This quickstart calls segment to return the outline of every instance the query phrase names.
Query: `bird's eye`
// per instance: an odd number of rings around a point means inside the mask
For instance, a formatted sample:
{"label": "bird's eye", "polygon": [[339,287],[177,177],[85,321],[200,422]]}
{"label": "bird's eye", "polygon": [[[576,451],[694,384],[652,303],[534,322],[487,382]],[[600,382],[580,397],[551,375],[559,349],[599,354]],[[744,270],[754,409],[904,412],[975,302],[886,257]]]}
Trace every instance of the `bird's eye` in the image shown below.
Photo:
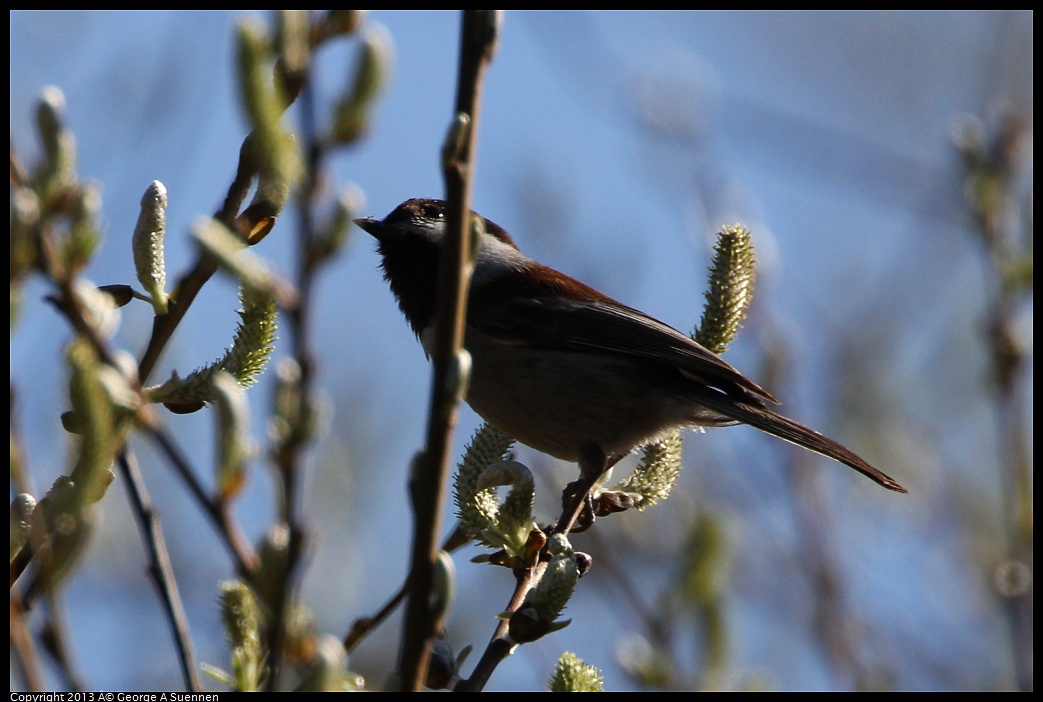
{"label": "bird's eye", "polygon": [[441,208],[434,204],[426,204],[423,209],[423,213],[426,218],[437,219],[443,219],[444,214]]}

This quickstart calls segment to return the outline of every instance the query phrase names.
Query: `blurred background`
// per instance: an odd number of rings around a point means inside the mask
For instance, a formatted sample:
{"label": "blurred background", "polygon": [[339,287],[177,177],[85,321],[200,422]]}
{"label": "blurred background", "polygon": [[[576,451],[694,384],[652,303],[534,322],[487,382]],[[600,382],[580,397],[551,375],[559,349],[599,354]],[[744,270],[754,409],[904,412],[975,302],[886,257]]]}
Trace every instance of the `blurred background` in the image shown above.
{"label": "blurred background", "polygon": [[[727,360],[783,400],[785,412],[846,444],[910,488],[907,496],[887,492],[845,468],[744,427],[687,435],[684,471],[671,499],[651,510],[608,517],[573,542],[595,560],[564,615],[572,625],[515,653],[494,673],[489,690],[541,690],[564,649],[603,669],[606,689],[1003,690],[1032,688],[1032,291],[1010,300],[997,250],[1032,250],[1033,13],[1027,12],[509,12],[485,87],[473,207],[509,230],[526,253],[686,332],[699,318],[713,236],[720,224],[740,222],[752,230],[759,262],[755,305]],[[188,225],[222,204],[247,129],[234,78],[234,12],[11,12],[11,144],[28,163],[39,153],[33,106],[44,85],[63,90],[81,175],[102,185],[105,242],[86,275],[97,284],[135,282],[129,241],[144,190],[156,178],[169,188],[167,262],[173,278],[196,256]],[[309,455],[304,508],[313,541],[299,593],[322,631],[342,638],[353,619],[376,611],[405,576],[411,521],[405,490],[406,467],[423,438],[431,372],[379,273],[373,242],[361,234],[321,274],[315,294],[314,347],[329,412],[322,438]],[[364,192],[363,215],[384,216],[407,197],[444,197],[438,158],[455,96],[459,13],[373,11],[364,31],[387,31],[395,53],[392,78],[366,139],[327,160],[331,184]],[[182,685],[168,627],[145,571],[147,561],[122,490],[111,489],[86,557],[62,591],[74,662],[89,689],[153,691]],[[58,417],[68,404],[62,348],[71,334],[38,281],[29,283],[11,338],[12,411],[38,491],[68,469],[68,442]],[[148,443],[133,442],[164,525],[200,660],[228,667],[216,604],[216,583],[235,574],[210,524]],[[220,276],[209,283],[175,336],[154,379],[208,364],[230,343],[237,304],[234,283]],[[457,553],[458,599],[447,630],[453,646],[483,648],[511,592],[509,571],[467,562],[476,549]],[[965,196],[978,133],[1012,176],[998,239]],[[259,459],[235,512],[252,540],[260,539],[273,519],[273,481]],[[329,105],[350,81],[359,42],[342,40],[316,56],[318,103]],[[350,665],[378,689],[393,662],[401,625],[396,618],[352,655]],[[520,447],[519,458],[537,471],[540,513],[549,521],[574,468]],[[166,419],[201,473],[213,459],[213,420],[204,412]],[[124,307],[116,344],[139,356],[152,328],[147,304]],[[292,272],[294,217],[285,217],[255,252]],[[256,439],[264,442],[271,383],[250,391]],[[997,329],[1020,361],[1008,374],[997,373]],[[479,421],[466,408],[456,435],[457,455]]]}

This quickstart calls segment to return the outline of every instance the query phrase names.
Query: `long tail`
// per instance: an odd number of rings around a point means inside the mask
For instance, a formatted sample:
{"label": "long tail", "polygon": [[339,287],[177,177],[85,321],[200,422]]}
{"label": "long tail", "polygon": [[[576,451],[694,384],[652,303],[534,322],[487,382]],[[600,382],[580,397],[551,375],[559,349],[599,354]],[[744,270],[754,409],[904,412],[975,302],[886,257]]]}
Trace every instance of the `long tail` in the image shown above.
{"label": "long tail", "polygon": [[712,397],[700,398],[701,403],[739,422],[747,424],[779,438],[840,462],[856,470],[882,486],[894,491],[904,493],[908,492],[903,486],[886,474],[871,465],[846,447],[799,423],[762,406],[753,405],[722,394],[714,393]]}

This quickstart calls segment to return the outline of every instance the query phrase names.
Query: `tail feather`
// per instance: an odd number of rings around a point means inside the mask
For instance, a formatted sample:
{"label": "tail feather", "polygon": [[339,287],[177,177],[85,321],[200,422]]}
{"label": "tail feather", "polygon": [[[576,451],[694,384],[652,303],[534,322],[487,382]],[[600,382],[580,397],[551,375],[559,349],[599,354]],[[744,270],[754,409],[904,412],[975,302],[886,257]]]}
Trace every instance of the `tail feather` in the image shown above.
{"label": "tail feather", "polygon": [[713,398],[701,399],[699,404],[703,404],[739,422],[747,424],[779,438],[840,462],[856,470],[882,486],[894,491],[904,493],[908,492],[903,486],[886,474],[871,465],[846,447],[799,423],[764,407],[737,400],[722,394],[715,394]]}

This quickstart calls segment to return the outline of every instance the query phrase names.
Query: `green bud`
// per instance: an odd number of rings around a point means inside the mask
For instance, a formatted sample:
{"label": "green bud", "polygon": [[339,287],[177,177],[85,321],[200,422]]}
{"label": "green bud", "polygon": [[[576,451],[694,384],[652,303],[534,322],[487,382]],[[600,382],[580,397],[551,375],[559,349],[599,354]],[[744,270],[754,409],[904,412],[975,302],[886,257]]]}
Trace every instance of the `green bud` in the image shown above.
{"label": "green bud", "polygon": [[705,295],[706,301],[698,332],[692,337],[699,343],[715,353],[722,354],[737,334],[752,298],[754,283],[755,257],[750,232],[739,224],[722,227],[719,232],[709,273],[709,285]]}
{"label": "green bud", "polygon": [[98,226],[98,219],[101,208],[101,196],[99,187],[90,183],[81,183],[75,190],[75,199],[69,233],[62,244],[62,254],[66,271],[78,271],[86,266],[101,240],[101,236]]}
{"label": "green bud", "polygon": [[674,432],[644,447],[643,458],[632,474],[611,489],[615,491],[634,494],[633,506],[640,510],[666,499],[680,474],[683,439],[679,432]]}
{"label": "green bud", "polygon": [[509,555],[521,557],[525,554],[529,536],[535,525],[532,515],[535,496],[534,479],[530,470],[520,462],[509,460],[502,460],[488,467],[479,477],[476,488],[481,491],[490,490],[500,486],[512,486],[501,506],[497,506],[488,526],[483,531],[482,536],[484,542],[491,546],[504,548]]}
{"label": "green bud", "polygon": [[348,657],[343,645],[333,636],[327,634],[318,637],[316,641],[315,656],[310,669],[295,692],[347,692],[364,690],[364,679],[358,674],[348,670]]}
{"label": "green bud", "polygon": [[[482,475],[489,466],[502,460],[508,453],[514,442],[511,437],[489,424],[484,424],[475,432],[465,450],[464,457],[458,466],[454,481],[454,499],[461,524],[471,539],[484,539],[483,534],[492,527],[499,510],[494,487],[478,487]],[[485,543],[495,548],[500,548],[499,544]]]}
{"label": "green bud", "polygon": [[442,148],[442,167],[444,171],[454,167],[461,158],[469,139],[471,125],[470,116],[463,112],[456,114],[451,123]]}
{"label": "green bud", "polygon": [[216,483],[218,494],[222,500],[230,499],[239,492],[245,483],[246,463],[253,451],[252,442],[249,436],[250,419],[248,402],[244,390],[233,376],[224,371],[218,371],[213,378],[214,398],[217,426],[217,474]]}
{"label": "green bud", "polygon": [[431,607],[439,624],[435,629],[441,629],[441,625],[448,616],[455,598],[456,584],[456,570],[451,556],[446,550],[440,550],[432,569],[432,600]]}
{"label": "green bud", "polygon": [[548,692],[603,692],[603,676],[600,670],[595,666],[586,664],[572,652],[564,652],[559,659],[554,672],[548,684]]}
{"label": "green bud", "polygon": [[140,213],[132,236],[132,248],[137,277],[151,299],[156,315],[165,315],[168,309],[168,297],[165,290],[166,278],[164,251],[164,237],[166,226],[165,212],[168,200],[166,186],[157,180],[152,182],[143,195],[140,205]]}
{"label": "green bud", "polygon": [[263,624],[263,615],[251,589],[241,581],[226,581],[220,585],[221,592],[219,596],[220,611],[229,647],[232,653],[233,673],[232,683],[237,691],[244,692],[260,690],[266,673],[265,652],[261,642],[261,628]]}
{"label": "green bud", "polygon": [[350,89],[337,104],[333,122],[332,139],[335,143],[347,143],[353,141],[367,129],[374,102],[386,85],[393,61],[393,44],[389,33],[382,25],[371,23],[364,34],[362,46],[356,64],[354,80]]}
{"label": "green bud", "polygon": [[36,239],[38,235],[40,222],[40,204],[36,193],[26,187],[12,189],[10,200],[11,204],[11,223],[10,227],[11,237],[10,247],[11,265],[11,278],[12,282],[36,266]]}
{"label": "green bud", "polygon": [[65,98],[61,90],[53,85],[42,89],[36,113],[37,127],[43,147],[44,155],[37,178],[46,202],[54,196],[75,180],[76,145],[73,135],[64,125]]}
{"label": "green bud", "polygon": [[547,548],[552,557],[541,581],[526,597],[526,604],[534,610],[539,620],[552,623],[556,621],[570,599],[579,576],[579,570],[576,557],[566,537],[562,534],[554,534],[549,541]]}

